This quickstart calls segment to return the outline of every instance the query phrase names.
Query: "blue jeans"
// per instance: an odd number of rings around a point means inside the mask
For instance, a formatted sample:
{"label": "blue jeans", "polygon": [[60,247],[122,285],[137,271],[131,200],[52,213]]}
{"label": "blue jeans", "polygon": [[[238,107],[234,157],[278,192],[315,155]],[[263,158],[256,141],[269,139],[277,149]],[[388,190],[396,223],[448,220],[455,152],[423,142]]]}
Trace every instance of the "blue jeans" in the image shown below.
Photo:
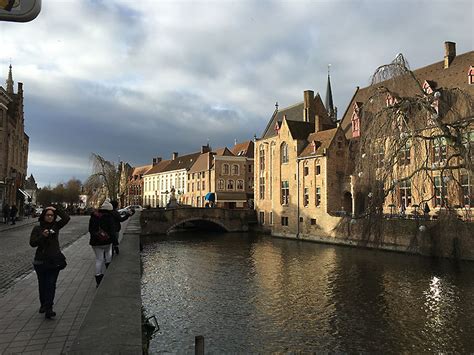
{"label": "blue jeans", "polygon": [[60,269],[46,269],[41,265],[34,265],[35,270],[38,278],[39,296],[41,307],[48,309],[52,308],[54,301],[56,285]]}

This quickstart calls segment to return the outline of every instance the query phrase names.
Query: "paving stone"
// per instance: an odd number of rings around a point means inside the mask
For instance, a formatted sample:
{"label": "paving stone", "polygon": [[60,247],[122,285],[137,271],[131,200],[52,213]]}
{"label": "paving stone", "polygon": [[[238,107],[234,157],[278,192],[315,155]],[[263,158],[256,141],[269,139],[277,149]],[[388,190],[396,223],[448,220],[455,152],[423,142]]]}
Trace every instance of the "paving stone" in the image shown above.
{"label": "paving stone", "polygon": [[41,344],[46,344],[48,342],[49,338],[50,337],[36,338],[33,337],[28,343],[27,346]]}
{"label": "paving stone", "polygon": [[25,347],[9,347],[5,349],[5,353],[8,354],[22,354]]}
{"label": "paving stone", "polygon": [[24,350],[25,352],[29,352],[40,351],[44,348],[44,344],[39,344],[35,345],[28,345]]}

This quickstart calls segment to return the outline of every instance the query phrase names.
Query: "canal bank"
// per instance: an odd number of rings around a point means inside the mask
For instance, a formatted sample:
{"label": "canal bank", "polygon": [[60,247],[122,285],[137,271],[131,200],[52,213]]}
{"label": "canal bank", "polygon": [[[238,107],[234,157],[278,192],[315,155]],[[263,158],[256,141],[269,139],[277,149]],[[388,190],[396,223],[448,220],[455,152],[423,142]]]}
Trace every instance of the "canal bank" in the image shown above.
{"label": "canal bank", "polygon": [[[422,218],[414,219],[381,218],[371,217],[354,219],[350,217],[331,217],[327,224],[320,228],[313,228],[310,234],[302,232],[298,233],[282,230],[273,232],[267,228],[266,232],[278,237],[324,243],[400,252],[425,256],[449,258],[460,260],[474,261],[474,224],[462,221],[447,214],[441,214],[437,220],[426,220]],[[300,228],[304,231],[309,228]]]}
{"label": "canal bank", "polygon": [[140,226],[139,211],[131,217],[121,239],[120,246],[121,253],[113,259],[99,287],[87,312],[77,335],[68,352],[72,354],[120,353],[135,354],[142,354],[142,321],[141,282],[140,237]]}

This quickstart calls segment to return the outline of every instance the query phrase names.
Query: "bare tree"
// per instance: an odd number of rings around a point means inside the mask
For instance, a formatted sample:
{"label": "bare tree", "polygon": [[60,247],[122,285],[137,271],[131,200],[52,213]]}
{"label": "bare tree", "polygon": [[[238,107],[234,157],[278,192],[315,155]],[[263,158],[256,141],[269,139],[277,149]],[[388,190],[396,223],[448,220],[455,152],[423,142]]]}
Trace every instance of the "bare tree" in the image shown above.
{"label": "bare tree", "polygon": [[403,55],[399,54],[392,63],[379,67],[373,75],[369,94],[367,100],[361,104],[361,134],[356,153],[356,174],[360,190],[368,197],[369,210],[374,213],[381,212],[388,201],[407,204],[407,201],[400,201],[400,190],[409,186],[417,200],[408,202],[419,205],[431,200],[443,206],[448,206],[447,195],[456,195],[455,191],[461,191],[465,176],[474,176],[473,162],[474,152],[474,103],[472,95],[458,88],[444,88],[431,87],[429,82],[421,83],[410,69]]}
{"label": "bare tree", "polygon": [[88,190],[97,190],[105,186],[106,193],[106,197],[113,199],[117,199],[119,194],[120,180],[120,173],[118,167],[114,163],[107,160],[98,154],[92,152],[91,156],[92,168],[92,175],[90,175],[85,184]]}

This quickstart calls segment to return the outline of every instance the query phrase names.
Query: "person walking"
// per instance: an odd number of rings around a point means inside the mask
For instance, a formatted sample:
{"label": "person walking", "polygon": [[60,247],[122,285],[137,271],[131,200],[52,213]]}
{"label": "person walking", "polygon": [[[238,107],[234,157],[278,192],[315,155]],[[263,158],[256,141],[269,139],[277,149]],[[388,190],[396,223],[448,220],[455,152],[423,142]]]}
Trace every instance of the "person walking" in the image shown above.
{"label": "person walking", "polygon": [[[50,319],[56,315],[53,308],[57,279],[60,271],[66,267],[66,259],[60,250],[59,241],[59,230],[69,222],[70,218],[62,209],[49,206],[44,209],[39,218],[39,225],[34,226],[30,238],[30,247],[37,247],[33,263],[34,269],[37,275],[39,292],[40,306],[39,313],[45,313],[45,318]],[[57,216],[61,218],[57,222]]]}
{"label": "person walking", "polygon": [[2,209],[3,216],[4,222],[4,224],[7,224],[10,218],[10,205],[9,207],[8,203],[5,203]]}
{"label": "person walking", "polygon": [[95,272],[96,286],[98,288],[104,276],[105,270],[110,264],[112,257],[112,245],[115,231],[115,227],[114,217],[112,216],[113,206],[107,198],[98,210],[92,213],[89,222],[90,244],[95,254]]}
{"label": "person walking", "polygon": [[11,224],[14,225],[16,224],[16,217],[18,210],[15,204],[13,204],[10,210],[10,214]]}
{"label": "person walking", "polygon": [[114,230],[115,232],[113,238],[113,248],[112,253],[118,255],[119,255],[119,240],[118,242],[119,235],[121,228],[121,222],[122,222],[126,220],[133,214],[132,212],[128,212],[122,217],[118,211],[118,203],[116,200],[112,200],[111,203],[113,207],[113,209],[111,213],[113,217],[114,221]]}
{"label": "person walking", "polygon": [[430,217],[430,208],[427,201],[426,203],[425,201],[424,210],[424,215],[425,219],[429,219]]}

